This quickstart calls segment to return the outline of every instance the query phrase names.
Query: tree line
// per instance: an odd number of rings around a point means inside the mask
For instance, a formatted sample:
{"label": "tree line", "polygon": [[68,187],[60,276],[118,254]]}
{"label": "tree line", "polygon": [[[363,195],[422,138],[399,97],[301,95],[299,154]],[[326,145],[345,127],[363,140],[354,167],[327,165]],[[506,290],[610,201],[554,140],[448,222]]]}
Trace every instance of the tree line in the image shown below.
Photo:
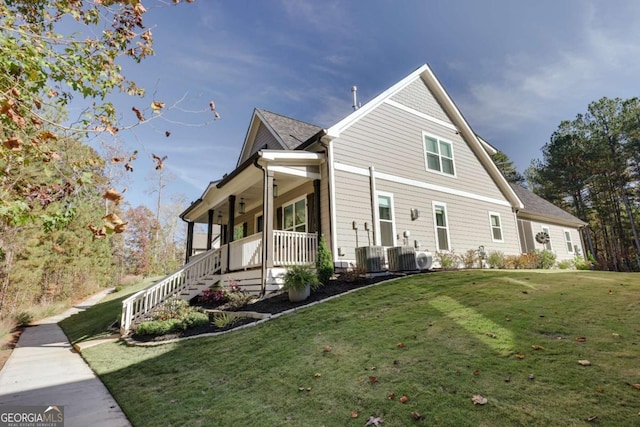
{"label": "tree line", "polygon": [[640,100],[634,97],[630,99],[604,98],[589,104],[586,113],[578,114],[574,120],[561,122],[542,149],[542,158],[535,160],[525,172],[526,179],[532,191],[568,211],[589,224],[581,233],[588,255],[598,268],[619,271],[640,271],[640,245],[638,225],[640,188],[638,184],[640,180]]}

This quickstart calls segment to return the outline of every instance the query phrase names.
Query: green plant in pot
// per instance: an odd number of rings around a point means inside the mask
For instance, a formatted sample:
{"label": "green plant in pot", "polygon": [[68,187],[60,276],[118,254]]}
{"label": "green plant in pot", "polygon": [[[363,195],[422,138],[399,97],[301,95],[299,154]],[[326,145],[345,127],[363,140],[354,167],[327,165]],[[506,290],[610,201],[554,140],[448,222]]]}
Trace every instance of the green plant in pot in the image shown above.
{"label": "green plant in pot", "polygon": [[284,285],[283,289],[288,291],[289,300],[293,302],[304,301],[310,294],[311,289],[317,288],[320,284],[317,274],[311,266],[307,265],[295,265],[287,268],[283,276]]}

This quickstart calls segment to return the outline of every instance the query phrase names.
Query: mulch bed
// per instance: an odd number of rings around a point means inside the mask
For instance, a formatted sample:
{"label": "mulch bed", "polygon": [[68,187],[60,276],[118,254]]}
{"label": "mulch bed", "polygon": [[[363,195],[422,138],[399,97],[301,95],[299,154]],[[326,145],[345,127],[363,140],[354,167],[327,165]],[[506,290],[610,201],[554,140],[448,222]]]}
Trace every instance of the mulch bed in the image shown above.
{"label": "mulch bed", "polygon": [[[274,315],[291,309],[299,307],[356,289],[368,286],[377,283],[399,277],[403,277],[408,274],[390,274],[367,278],[362,278],[356,281],[350,282],[338,280],[332,280],[327,284],[316,289],[306,300],[299,302],[290,302],[286,292],[281,292],[240,308],[236,311],[249,311]],[[249,323],[253,323],[258,321],[258,319],[250,318],[241,318],[231,325],[224,328],[218,328],[212,323],[177,333],[160,336],[134,336],[134,340],[142,342],[158,342],[204,334],[227,331]],[[209,309],[216,308],[219,306],[210,304],[202,307]]]}

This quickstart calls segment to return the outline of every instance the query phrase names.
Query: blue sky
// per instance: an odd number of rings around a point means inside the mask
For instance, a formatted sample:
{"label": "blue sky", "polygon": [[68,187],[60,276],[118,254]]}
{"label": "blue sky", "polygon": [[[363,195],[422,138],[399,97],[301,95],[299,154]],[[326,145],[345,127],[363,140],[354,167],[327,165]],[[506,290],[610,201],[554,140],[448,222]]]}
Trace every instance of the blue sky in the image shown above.
{"label": "blue sky", "polygon": [[[149,194],[152,172],[151,153],[169,157],[164,166],[173,179],[164,194],[183,194],[187,203],[199,197],[207,184],[234,169],[255,106],[327,128],[351,112],[351,86],[357,85],[359,99],[363,104],[423,64],[429,64],[475,131],[511,158],[521,172],[541,154],[540,150],[560,122],[585,112],[589,103],[602,97],[637,97],[640,72],[640,1],[538,0],[530,3],[505,0],[410,0],[309,1],[300,0],[230,1],[202,0],[176,7],[154,8],[150,0],[146,1],[146,22],[153,31],[156,55],[140,64],[125,64],[125,74],[147,89],[149,96],[146,100],[121,100],[125,119],[133,120],[130,106],[148,107],[152,95],[168,105],[181,101],[162,119],[118,136],[126,145],[142,151],[128,189],[128,202],[153,207],[155,195]],[[214,100],[222,119],[211,123],[209,100]]]}

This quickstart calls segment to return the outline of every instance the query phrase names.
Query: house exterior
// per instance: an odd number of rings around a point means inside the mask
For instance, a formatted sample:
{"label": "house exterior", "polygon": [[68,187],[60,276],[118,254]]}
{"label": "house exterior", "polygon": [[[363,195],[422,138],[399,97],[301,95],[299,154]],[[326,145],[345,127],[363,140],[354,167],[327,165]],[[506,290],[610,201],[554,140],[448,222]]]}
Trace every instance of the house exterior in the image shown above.
{"label": "house exterior", "polygon": [[[213,227],[220,227],[221,240],[219,249],[208,246],[208,251],[190,260],[163,292],[176,292],[177,288],[187,297],[199,292],[199,286],[235,281],[249,291],[263,295],[280,287],[279,276],[289,264],[313,263],[319,235],[324,235],[338,269],[359,265],[360,247],[394,248],[403,247],[421,251],[462,253],[468,250],[500,251],[511,256],[546,246],[555,252],[561,260],[583,252],[579,229],[586,224],[522,188],[509,185],[489,156],[496,150],[476,135],[429,67],[423,65],[333,126],[323,128],[260,109],[254,111],[235,170],[216,181],[210,182],[199,199],[193,202],[180,216],[188,224],[187,253],[193,253],[193,224],[207,224],[210,243]],[[143,311],[162,297],[141,295],[132,297],[138,306],[129,312]],[[535,242],[537,233],[545,231],[552,242]]]}

